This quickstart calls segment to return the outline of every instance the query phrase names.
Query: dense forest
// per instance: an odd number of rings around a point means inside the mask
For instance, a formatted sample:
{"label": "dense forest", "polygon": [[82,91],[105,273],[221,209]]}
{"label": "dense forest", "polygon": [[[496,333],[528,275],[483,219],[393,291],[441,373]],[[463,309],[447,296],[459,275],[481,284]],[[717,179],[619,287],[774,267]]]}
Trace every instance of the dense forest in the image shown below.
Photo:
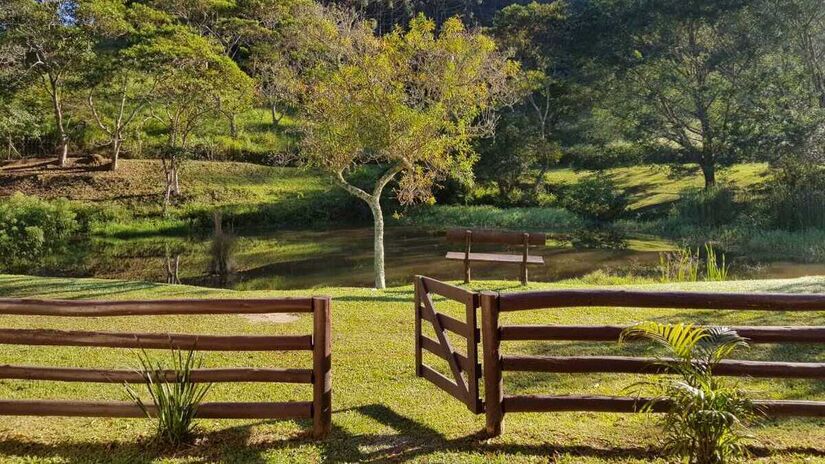
{"label": "dense forest", "polygon": [[[4,159],[54,160],[54,168],[80,166],[120,171],[119,159],[160,159],[163,173],[155,179],[164,217],[186,198],[181,186],[182,167],[193,160],[250,162],[258,165],[313,168],[360,206],[327,200],[348,214],[372,219],[381,238],[388,213],[411,217],[411,205],[446,204],[555,209],[570,211],[605,234],[584,241],[589,245],[615,246],[618,220],[658,220],[624,228],[655,232],[699,243],[750,234],[745,229],[804,231],[825,229],[825,5],[822,0],[724,0],[720,1],[558,0],[552,2],[368,0],[8,0],[0,8],[0,131]],[[686,188],[665,205],[642,198],[645,172],[677,179],[696,179],[702,188]],[[730,168],[766,165],[761,181],[739,185]],[[624,186],[609,170],[636,167],[637,184]],[[562,167],[579,172],[575,182],[554,182],[553,172]],[[799,248],[819,256],[823,251],[806,243]],[[384,246],[376,241],[376,257]]]}

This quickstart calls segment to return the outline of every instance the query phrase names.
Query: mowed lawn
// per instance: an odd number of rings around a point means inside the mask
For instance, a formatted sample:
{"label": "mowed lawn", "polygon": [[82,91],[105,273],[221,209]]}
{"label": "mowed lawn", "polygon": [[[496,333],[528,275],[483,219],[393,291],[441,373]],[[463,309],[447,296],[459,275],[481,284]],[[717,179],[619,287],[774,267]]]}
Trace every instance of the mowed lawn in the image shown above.
{"label": "mowed lawn", "polygon": [[[0,429],[0,457],[7,462],[394,462],[546,462],[595,463],[665,462],[656,452],[659,433],[650,416],[589,413],[507,414],[502,437],[486,441],[480,434],[485,420],[427,382],[414,376],[412,286],[375,291],[369,289],[333,288],[283,292],[240,292],[137,282],[0,275],[0,297],[79,298],[104,299],[250,297],[325,294],[333,296],[333,432],[326,441],[311,441],[308,421],[200,421],[200,438],[193,445],[173,450],[152,443],[153,423],[145,419],[53,418],[4,417]],[[61,318],[2,316],[0,327],[115,331],[232,334],[308,334],[312,323],[308,315],[288,323],[256,322],[240,316],[176,316],[100,318]],[[593,323],[624,324],[648,319],[724,324],[777,325],[825,325],[825,313],[726,312],[590,308],[535,311],[507,315],[503,322],[584,324]],[[825,462],[825,419],[788,419],[766,422],[755,430],[754,462]],[[4,345],[0,354],[0,364],[133,368],[137,364],[135,351],[94,348],[23,347]],[[638,378],[628,375],[528,375],[516,373],[505,376],[505,393],[573,393],[620,394]],[[128,400],[122,386],[112,385],[0,380],[0,399],[42,398]],[[801,279],[637,286],[641,289],[676,289],[713,291],[825,293],[825,277]],[[277,401],[310,399],[309,386],[278,384],[215,384],[207,401]],[[739,385],[757,397],[825,400],[825,381],[742,379]],[[641,353],[649,348],[639,345],[511,342],[503,346],[504,353],[604,354]],[[217,353],[205,354],[205,366],[307,367],[310,355],[303,353]],[[760,345],[747,351],[743,357],[754,359],[825,361],[825,346]],[[513,282],[484,282],[476,288],[520,290]],[[436,305],[458,315],[458,307],[436,300]],[[533,284],[531,288],[561,287],[565,284]],[[438,364],[431,356],[425,361]]]}

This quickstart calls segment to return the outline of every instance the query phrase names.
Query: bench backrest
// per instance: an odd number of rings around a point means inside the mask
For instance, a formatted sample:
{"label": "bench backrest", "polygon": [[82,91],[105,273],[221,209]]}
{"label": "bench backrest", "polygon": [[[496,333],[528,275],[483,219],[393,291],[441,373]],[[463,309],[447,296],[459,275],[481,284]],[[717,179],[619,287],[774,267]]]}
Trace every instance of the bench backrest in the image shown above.
{"label": "bench backrest", "polygon": [[528,245],[541,246],[545,245],[546,237],[545,233],[532,233],[509,231],[469,229],[451,229],[447,231],[446,238],[448,242],[466,243],[469,234],[472,243],[506,244],[515,245],[524,245],[525,234],[527,234]]}

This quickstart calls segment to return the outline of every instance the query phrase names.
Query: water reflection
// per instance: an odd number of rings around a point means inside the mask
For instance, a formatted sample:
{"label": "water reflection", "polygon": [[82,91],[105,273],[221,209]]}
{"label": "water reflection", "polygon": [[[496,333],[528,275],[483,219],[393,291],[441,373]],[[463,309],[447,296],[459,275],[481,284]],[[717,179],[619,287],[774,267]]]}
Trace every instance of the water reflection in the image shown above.
{"label": "water reflection", "polygon": [[[217,217],[211,234],[199,237],[176,238],[162,237],[146,237],[124,240],[94,240],[89,247],[76,250],[82,257],[74,260],[83,264],[72,267],[64,266],[50,274],[176,283],[240,289],[298,289],[325,286],[346,286],[367,287],[372,285],[372,228],[321,231],[262,231],[227,230]],[[649,244],[635,239],[624,249],[585,249],[566,247],[538,247],[534,254],[545,256],[546,266],[531,267],[531,281],[554,281],[582,276],[598,270],[619,273],[648,271],[655,276],[659,258],[658,249],[651,250]],[[444,260],[445,252],[452,251],[440,232],[396,227],[386,231],[387,279],[389,285],[409,284],[415,274],[425,274],[438,278],[454,280],[463,278],[462,262]],[[758,278],[788,278],[825,273],[825,264],[765,263],[758,266],[744,266],[734,261],[734,269],[739,277]],[[481,279],[518,279],[519,266],[479,262],[474,268],[474,277]],[[477,251],[514,251],[496,245],[486,248],[479,246]]]}

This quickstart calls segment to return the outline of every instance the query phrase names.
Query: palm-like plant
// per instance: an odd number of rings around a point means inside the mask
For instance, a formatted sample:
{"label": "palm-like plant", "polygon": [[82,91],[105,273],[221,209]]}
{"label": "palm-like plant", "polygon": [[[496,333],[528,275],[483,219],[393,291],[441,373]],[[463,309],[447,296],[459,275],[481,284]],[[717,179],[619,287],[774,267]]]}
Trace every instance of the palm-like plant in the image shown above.
{"label": "palm-like plant", "polygon": [[186,352],[173,349],[171,370],[175,373],[171,379],[165,375],[166,369],[163,362],[154,360],[143,350],[138,356],[141,367],[139,371],[142,376],[149,395],[154,406],[154,411],[150,409],[137,392],[127,383],[125,387],[128,394],[137,404],[147,417],[157,419],[157,437],[173,445],[179,445],[190,437],[194,427],[194,420],[199,406],[212,384],[199,384],[192,381],[192,370],[202,367],[202,358],[196,357],[194,349]]}
{"label": "palm-like plant", "polygon": [[668,402],[670,406],[661,421],[665,434],[664,438],[666,451],[679,456],[692,464],[723,464],[737,461],[746,456],[747,425],[758,416],[752,404],[737,388],[726,385],[713,375],[713,368],[737,349],[747,347],[747,341],[730,328],[718,327],[708,328],[682,324],[662,324],[654,322],[645,322],[624,330],[619,340],[638,339],[650,340],[665,348],[670,357],[658,359],[657,363],[677,377],[668,376],[649,382],[637,383],[639,394],[653,392],[654,399],[642,409],[647,412],[658,402]]}

